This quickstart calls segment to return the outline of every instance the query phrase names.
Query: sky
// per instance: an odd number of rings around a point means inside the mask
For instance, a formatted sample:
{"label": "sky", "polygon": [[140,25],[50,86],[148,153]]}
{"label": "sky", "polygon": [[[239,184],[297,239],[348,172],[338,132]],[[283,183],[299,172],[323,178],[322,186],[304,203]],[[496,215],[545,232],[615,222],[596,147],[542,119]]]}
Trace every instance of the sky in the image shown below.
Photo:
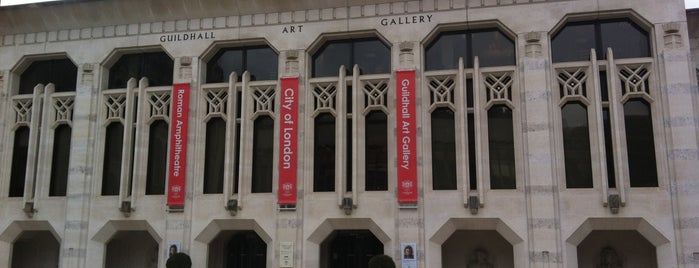
{"label": "sky", "polygon": [[[30,3],[43,2],[56,1],[58,0],[0,0],[0,6],[4,6],[15,5]],[[685,0],[685,4],[686,8],[699,8],[699,0]]]}
{"label": "sky", "polygon": [[691,8],[699,8],[699,0],[685,0],[685,4],[686,8],[690,9]]}

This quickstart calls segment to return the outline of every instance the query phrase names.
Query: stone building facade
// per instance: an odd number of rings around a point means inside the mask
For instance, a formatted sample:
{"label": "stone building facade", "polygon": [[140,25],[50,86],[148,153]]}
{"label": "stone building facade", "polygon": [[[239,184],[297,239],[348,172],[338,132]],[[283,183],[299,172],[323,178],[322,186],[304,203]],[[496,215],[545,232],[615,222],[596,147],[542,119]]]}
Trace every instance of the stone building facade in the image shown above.
{"label": "stone building facade", "polygon": [[165,267],[171,248],[189,254],[195,267],[365,267],[370,256],[387,254],[403,267],[690,267],[699,266],[699,146],[696,65],[690,49],[694,43],[682,1],[630,0],[557,0],[281,1],[220,0],[172,1],[101,0],[61,2],[0,9],[0,267]]}

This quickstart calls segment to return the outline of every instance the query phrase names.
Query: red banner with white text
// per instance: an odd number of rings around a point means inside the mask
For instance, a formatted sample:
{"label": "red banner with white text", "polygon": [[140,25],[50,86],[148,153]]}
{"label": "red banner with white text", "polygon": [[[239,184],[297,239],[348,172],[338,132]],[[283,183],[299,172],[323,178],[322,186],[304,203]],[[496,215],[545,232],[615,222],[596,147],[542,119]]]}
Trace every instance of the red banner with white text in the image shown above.
{"label": "red banner with white text", "polygon": [[190,84],[174,84],[171,99],[171,116],[170,149],[168,177],[168,196],[167,205],[170,207],[184,207],[185,201],[186,156],[187,150],[188,109],[189,103]]}
{"label": "red banner with white text", "polygon": [[297,162],[298,154],[297,150],[298,146],[298,103],[299,99],[298,94],[298,87],[299,81],[298,77],[281,78],[280,105],[279,150],[278,175],[279,173],[278,185],[278,204],[283,205],[295,205],[297,196]]}
{"label": "red banner with white text", "polygon": [[400,203],[417,203],[418,199],[417,186],[417,152],[416,101],[415,70],[396,71],[396,96],[397,123],[396,127],[397,137],[397,152],[398,202]]}

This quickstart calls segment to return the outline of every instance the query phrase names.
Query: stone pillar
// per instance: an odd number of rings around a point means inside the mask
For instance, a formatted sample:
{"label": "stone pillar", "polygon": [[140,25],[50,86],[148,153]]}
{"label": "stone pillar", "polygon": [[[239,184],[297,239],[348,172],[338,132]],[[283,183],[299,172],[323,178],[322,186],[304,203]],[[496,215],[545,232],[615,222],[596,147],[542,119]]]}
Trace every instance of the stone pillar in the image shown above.
{"label": "stone pillar", "polygon": [[[699,265],[699,260],[692,255],[699,250],[699,208],[696,204],[696,197],[699,192],[699,166],[697,162],[699,158],[699,142],[697,120],[697,114],[699,105],[694,75],[685,22],[670,22],[658,27],[663,37],[658,43],[660,62],[658,70],[660,73],[659,77],[666,77],[661,86],[663,111],[653,112],[664,112],[663,117],[668,141],[669,181],[673,204],[673,215],[675,219],[676,253],[680,267],[691,267]],[[664,261],[658,256],[660,264]]]}
{"label": "stone pillar", "polygon": [[93,130],[97,121],[96,111],[97,103],[99,99],[98,85],[96,81],[101,69],[97,63],[78,64],[78,74],[74,108],[71,147],[66,202],[66,214],[64,235],[61,244],[61,267],[89,267],[86,258],[89,239],[88,231],[91,196],[92,181],[102,177],[93,175],[94,166],[99,164],[94,162],[95,138]]}
{"label": "stone pillar", "polygon": [[548,85],[550,68],[549,60],[542,52],[542,48],[547,32],[529,32],[520,37],[525,40],[525,52],[519,61],[520,69],[521,97],[520,115],[522,119],[523,134],[524,168],[524,187],[526,198],[529,237],[528,242],[529,263],[531,267],[561,267],[561,249],[558,243],[560,239],[560,222],[557,213],[557,180],[555,174],[556,167],[553,152],[555,131],[552,127],[551,109],[557,107],[551,99],[551,90]]}
{"label": "stone pillar", "polygon": [[[158,253],[159,263],[160,267],[164,267],[167,260],[165,252],[168,248],[168,243],[180,243],[179,251],[191,255],[190,250],[192,246],[193,238],[191,233],[193,209],[194,185],[194,166],[197,148],[196,140],[194,135],[196,132],[197,108],[198,94],[199,90],[198,85],[193,77],[193,73],[198,73],[199,63],[198,57],[184,56],[179,56],[174,59],[174,63],[173,84],[190,84],[189,103],[189,122],[187,132],[187,144],[185,186],[185,205],[183,210],[166,208],[162,208],[167,210],[165,222],[165,231],[163,240],[160,245],[160,250]],[[204,263],[196,263],[197,258],[192,258],[193,263],[193,267],[204,266]],[[164,198],[167,199],[168,191],[166,189]],[[174,96],[170,96],[172,101]],[[172,126],[172,120],[169,125]]]}
{"label": "stone pillar", "polygon": [[[392,200],[396,203],[395,226],[396,238],[393,246],[394,252],[385,252],[386,255],[393,256],[397,267],[401,267],[401,259],[403,255],[401,243],[415,243],[417,247],[413,248],[414,255],[417,259],[418,263],[418,267],[427,267],[427,263],[425,259],[425,254],[427,245],[424,235],[424,178],[421,178],[423,173],[422,156],[424,153],[420,145],[425,143],[425,141],[420,142],[422,129],[416,127],[418,150],[417,154],[418,158],[417,164],[418,202],[415,206],[411,206],[399,205],[397,199]],[[398,43],[398,66],[391,75],[395,76],[395,70],[408,70],[412,69],[416,70],[415,80],[416,104],[416,114],[417,126],[421,126],[422,113],[420,105],[424,103],[419,100],[422,91],[420,79],[422,76],[420,69],[421,64],[415,60],[420,58],[419,43],[411,41]],[[389,122],[389,130],[394,134],[389,133],[389,137],[397,137],[395,126],[397,118]],[[397,95],[393,95],[389,101],[389,105],[395,104]],[[396,169],[395,164],[389,164],[390,168]],[[389,163],[396,163],[395,159],[389,159]],[[397,117],[394,112],[393,117]]]}
{"label": "stone pillar", "polygon": [[[297,202],[295,208],[288,207],[282,208],[276,205],[279,209],[276,214],[276,235],[272,235],[272,242],[267,245],[275,255],[267,257],[273,259],[272,267],[304,267],[302,260],[304,246],[303,229],[303,192],[304,194],[303,176],[304,156],[303,147],[300,142],[297,147],[297,179],[296,183],[297,191]],[[287,50],[280,53],[279,69],[282,77],[299,77],[299,95],[296,99],[298,103],[298,121],[297,132],[298,130],[297,142],[303,139],[304,122],[303,107],[305,96],[305,92],[303,89],[304,82],[299,66],[304,66],[305,54],[300,50]],[[278,88],[276,96],[278,105],[281,105],[282,88]],[[278,168],[279,162],[274,166],[276,170],[273,173],[277,180],[272,180],[278,182],[279,178]],[[274,144],[280,143],[279,131],[276,131],[274,138]],[[278,188],[275,184],[272,189],[277,189],[274,193],[275,204],[277,203],[278,193]],[[277,117],[276,121],[279,121],[280,108],[276,106],[275,111]],[[275,162],[278,156],[281,152],[275,153]],[[281,263],[284,258],[285,262]],[[279,122],[275,123],[279,126]]]}

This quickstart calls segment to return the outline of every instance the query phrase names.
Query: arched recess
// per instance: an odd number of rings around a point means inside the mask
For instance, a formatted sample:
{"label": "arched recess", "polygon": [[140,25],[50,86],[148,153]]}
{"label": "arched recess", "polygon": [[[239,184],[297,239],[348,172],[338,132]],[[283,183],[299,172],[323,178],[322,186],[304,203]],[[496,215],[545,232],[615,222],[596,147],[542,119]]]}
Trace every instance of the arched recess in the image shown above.
{"label": "arched recess", "polygon": [[218,220],[214,220],[207,225],[196,237],[195,240],[202,243],[207,244],[211,242],[221,231],[236,230],[252,230],[266,243],[272,243],[272,237],[266,232],[263,229],[255,220],[251,219],[220,219]]}
{"label": "arched recess", "polygon": [[[644,219],[635,217],[633,218],[589,218],[578,227],[566,240],[566,267],[578,267],[577,247],[594,231],[636,231],[656,248],[656,256],[658,261],[667,260],[674,260],[674,253],[669,239],[656,228]],[[660,268],[665,265],[660,264]]]}
{"label": "arched recess", "polygon": [[[158,252],[163,252],[162,247],[162,243],[163,239],[147,221],[143,220],[110,220],[103,225],[92,237],[92,240],[99,243],[99,248],[91,251],[89,258],[93,261],[97,261],[102,263],[106,262],[109,255],[107,252],[109,243],[115,238],[123,238],[128,240],[132,240],[138,237],[133,234],[128,232],[144,232],[151,236],[150,238],[158,245],[158,248],[155,255],[149,255],[151,256],[155,256],[156,259],[149,262],[151,265],[155,265],[151,262],[156,261],[163,254],[157,254]],[[119,247],[123,249],[124,247],[124,243],[120,243]]]}
{"label": "arched recess", "polygon": [[428,244],[426,248],[426,256],[430,256],[426,261],[428,267],[443,267],[442,260],[442,245],[454,234],[458,231],[495,231],[505,240],[512,245],[515,267],[524,267],[525,263],[517,260],[528,260],[528,255],[526,252],[526,246],[523,239],[511,228],[499,218],[450,218],[432,235],[430,236]]}
{"label": "arched recess", "polygon": [[370,218],[337,218],[335,219],[327,219],[320,224],[306,239],[309,243],[306,244],[305,250],[303,267],[311,268],[320,267],[320,247],[324,240],[336,230],[369,230],[384,246],[384,254],[391,256],[392,248],[391,237],[385,232]]}
{"label": "arched recess", "polygon": [[13,243],[23,232],[28,231],[49,231],[60,244],[61,238],[51,224],[47,221],[13,221],[0,235],[0,241],[8,243]]}
{"label": "arched recess", "polygon": [[[0,266],[5,267],[19,267],[27,266],[38,267],[51,267],[60,263],[60,252],[61,238],[51,224],[47,221],[13,221],[0,235],[0,262]],[[42,258],[38,259],[33,257],[38,253],[42,254]],[[20,258],[15,260],[12,258]]]}
{"label": "arched recess", "polygon": [[[207,251],[215,250],[215,253],[208,252],[207,254],[210,259],[212,255],[219,255],[221,254],[226,242],[237,233],[251,231],[255,233],[267,246],[267,260],[266,267],[273,267],[274,253],[275,248],[272,242],[272,238],[254,219],[218,219],[210,222],[195,238],[195,240],[204,244],[208,247]],[[219,260],[209,259],[207,264],[210,267],[219,267],[223,263]]]}
{"label": "arched recess", "polygon": [[107,243],[117,232],[122,231],[147,231],[157,243],[162,243],[162,238],[148,222],[144,220],[111,220],[106,223],[92,238],[92,240],[102,243]]}

